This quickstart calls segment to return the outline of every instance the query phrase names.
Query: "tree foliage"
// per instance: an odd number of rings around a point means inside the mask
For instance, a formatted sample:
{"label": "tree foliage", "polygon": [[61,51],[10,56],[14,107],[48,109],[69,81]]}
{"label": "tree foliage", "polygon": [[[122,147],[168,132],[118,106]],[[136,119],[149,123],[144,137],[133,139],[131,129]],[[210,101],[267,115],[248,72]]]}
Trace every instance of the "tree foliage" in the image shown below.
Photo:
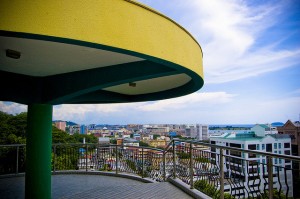
{"label": "tree foliage", "polygon": [[149,144],[142,141],[139,141],[139,146],[149,147],[150,145]]}
{"label": "tree foliage", "polygon": [[21,113],[15,116],[10,114],[5,113],[0,111],[0,144],[22,144],[26,143],[26,139],[25,138],[26,134],[27,122],[27,113]]}
{"label": "tree foliage", "polygon": [[54,126],[52,126],[52,143],[75,143],[76,141],[74,137],[70,135],[66,132],[59,129]]}
{"label": "tree foliage", "polygon": [[[26,142],[27,117],[27,113],[25,112],[19,114],[13,115],[5,113],[0,111],[0,144],[25,144]],[[85,138],[87,144],[88,143],[97,143],[97,139],[96,137],[92,135],[88,135],[78,134],[70,135],[66,132],[59,129],[54,126],[52,128],[52,143],[81,143],[83,142],[83,138]]]}
{"label": "tree foliage", "polygon": [[85,142],[88,143],[97,143],[98,140],[97,139],[94,135],[90,135],[75,133],[73,136],[75,143],[83,143],[84,138],[85,138]]}

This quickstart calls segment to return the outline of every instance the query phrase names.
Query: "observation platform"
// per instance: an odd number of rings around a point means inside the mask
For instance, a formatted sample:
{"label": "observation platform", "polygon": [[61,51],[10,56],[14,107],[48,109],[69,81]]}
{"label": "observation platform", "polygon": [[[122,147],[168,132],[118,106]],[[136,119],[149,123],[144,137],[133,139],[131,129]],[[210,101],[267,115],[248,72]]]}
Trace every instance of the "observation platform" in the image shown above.
{"label": "observation platform", "polygon": [[[187,199],[192,197],[170,183],[168,182],[161,182],[147,183],[137,180],[112,176],[96,175],[70,174],[64,174],[60,175],[52,175],[52,199],[68,198],[73,199],[79,198],[82,199],[86,198],[93,199],[91,198],[104,199],[129,199],[134,198],[139,199],[153,199],[158,198],[162,199],[165,198],[180,199],[184,198]],[[2,199],[23,199],[25,195],[25,177],[23,176],[16,177],[0,178],[0,191]]]}
{"label": "observation platform", "polygon": [[[2,51],[0,55],[0,101],[9,101],[28,105],[28,110],[26,140],[26,198],[30,199],[51,198],[51,165],[52,125],[53,105],[66,104],[96,104],[140,102],[167,99],[186,95],[198,91],[204,83],[202,58],[203,54],[201,47],[192,35],[176,22],[151,8],[132,0],[115,1],[107,0],[74,1],[70,0],[58,1],[48,1],[38,0],[33,2],[17,1],[0,1],[0,47]],[[7,82],[22,82],[16,85]]]}

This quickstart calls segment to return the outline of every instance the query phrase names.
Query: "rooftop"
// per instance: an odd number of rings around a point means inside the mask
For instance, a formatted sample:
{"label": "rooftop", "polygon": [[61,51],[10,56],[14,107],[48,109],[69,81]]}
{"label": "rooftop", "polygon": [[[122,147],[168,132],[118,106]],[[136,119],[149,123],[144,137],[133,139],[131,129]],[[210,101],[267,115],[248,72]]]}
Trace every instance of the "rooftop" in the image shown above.
{"label": "rooftop", "polygon": [[276,139],[287,139],[291,137],[288,135],[275,134],[263,136],[257,136],[254,132],[251,132],[247,133],[226,133],[219,136],[210,137],[213,138],[226,139],[231,140],[248,141],[257,140],[261,140],[269,136],[270,136]]}

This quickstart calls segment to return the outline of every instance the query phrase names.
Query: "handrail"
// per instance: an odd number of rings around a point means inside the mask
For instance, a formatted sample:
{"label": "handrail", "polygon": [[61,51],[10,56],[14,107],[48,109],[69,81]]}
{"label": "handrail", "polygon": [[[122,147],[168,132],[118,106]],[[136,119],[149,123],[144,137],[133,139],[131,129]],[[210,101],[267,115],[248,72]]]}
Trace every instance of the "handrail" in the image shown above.
{"label": "handrail", "polygon": [[300,157],[298,156],[289,155],[277,154],[266,152],[259,151],[255,150],[248,150],[240,148],[237,149],[237,148],[225,146],[216,145],[203,142],[197,141],[189,141],[177,139],[175,141],[187,142],[188,143],[197,144],[212,147],[229,150],[232,151],[243,152],[247,153],[251,153],[259,155],[270,156],[279,158],[288,159],[299,161],[300,161]]}
{"label": "handrail", "polygon": [[[184,142],[201,145],[205,146],[212,147],[234,151],[240,152],[251,153],[259,155],[270,156],[276,157],[278,158],[289,159],[293,160],[300,161],[300,157],[298,156],[289,155],[277,154],[266,152],[259,151],[255,150],[248,150],[240,148],[239,149],[232,147],[217,145],[199,141],[184,140],[176,138],[173,138],[165,148],[166,149],[161,149],[152,147],[140,146],[127,146],[123,145],[126,147],[140,148],[149,149],[160,151],[165,153],[167,152],[169,147],[171,146],[174,141]],[[72,145],[70,146],[77,145],[99,145],[98,143],[84,143],[86,144],[80,143],[53,143],[52,146],[59,146]],[[0,144],[0,147],[11,147],[22,146],[26,146],[26,144],[10,144],[6,145]],[[106,145],[100,145],[102,146],[115,146],[118,144],[108,144]],[[117,145],[120,146],[122,145]],[[238,158],[240,157],[235,157]]]}
{"label": "handrail", "polygon": [[[268,195],[272,198],[275,192],[269,191],[267,195],[266,190],[274,190],[278,185],[280,194],[283,190],[286,197],[290,197],[291,187],[290,180],[294,174],[292,171],[299,168],[293,168],[291,160],[300,163],[300,157],[289,155],[273,154],[268,152],[264,152],[226,146],[221,146],[204,142],[192,140],[175,139],[171,140],[164,149],[160,149],[152,147],[123,145],[111,144],[101,145],[97,143],[58,143],[52,145],[52,164],[53,172],[60,170],[80,170],[84,169],[87,172],[95,170],[116,172],[116,174],[123,173],[132,173],[141,177],[149,177],[157,181],[164,181],[170,178],[177,178],[190,185],[191,189],[199,189],[199,185],[205,181],[207,186],[214,187],[214,191],[218,198],[225,198],[224,191],[230,189],[230,194],[239,197],[238,194],[246,194],[242,197],[250,196],[253,197],[259,194],[265,194],[264,197]],[[10,164],[10,168],[8,172],[13,173],[24,172],[26,144],[13,144],[11,145],[0,145],[0,150],[4,149],[0,156],[7,153],[9,161],[1,161],[0,166],[0,173],[3,173],[3,164]],[[255,159],[248,159],[243,156],[237,157],[230,153],[227,153],[226,150],[249,154],[256,154]],[[215,151],[205,150],[194,145],[204,146],[219,149]],[[176,142],[181,142],[188,143],[188,145],[175,145]],[[289,160],[289,162],[283,162],[279,159]],[[262,185],[265,190],[260,190]],[[257,161],[263,158],[263,161]]]}
{"label": "handrail", "polygon": [[11,147],[22,146],[26,146],[26,144],[15,144],[1,145],[0,143],[0,147]]}

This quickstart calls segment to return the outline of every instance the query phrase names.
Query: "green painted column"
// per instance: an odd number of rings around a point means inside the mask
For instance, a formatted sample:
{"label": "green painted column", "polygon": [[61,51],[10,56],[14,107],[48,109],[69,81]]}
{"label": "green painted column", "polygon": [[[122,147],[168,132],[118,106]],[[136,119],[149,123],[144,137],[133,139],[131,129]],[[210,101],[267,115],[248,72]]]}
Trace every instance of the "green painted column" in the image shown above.
{"label": "green painted column", "polygon": [[52,105],[46,104],[32,104],[28,106],[27,126],[26,147],[26,163],[25,186],[25,198],[30,199],[51,199],[51,158],[52,136]]}

